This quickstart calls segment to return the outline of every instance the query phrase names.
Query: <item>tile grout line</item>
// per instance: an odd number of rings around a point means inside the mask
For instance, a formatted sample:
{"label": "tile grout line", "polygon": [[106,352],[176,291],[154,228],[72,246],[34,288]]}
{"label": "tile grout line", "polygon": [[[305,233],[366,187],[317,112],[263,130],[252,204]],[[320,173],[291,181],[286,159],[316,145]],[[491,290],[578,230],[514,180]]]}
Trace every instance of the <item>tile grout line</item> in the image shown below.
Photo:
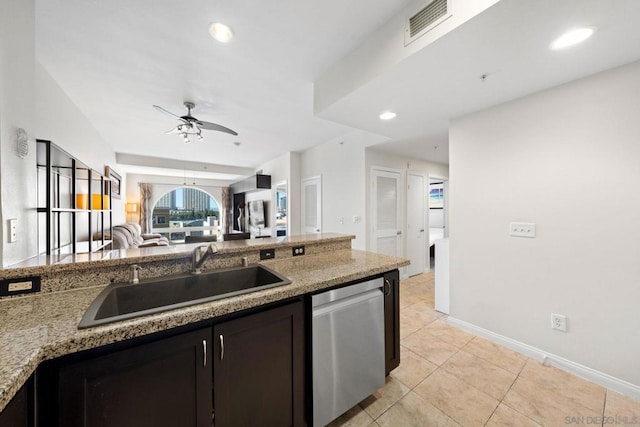
{"label": "tile grout line", "polygon": [[[516,375],[516,379],[519,376],[523,369],[526,364],[530,358],[526,356],[522,356],[526,358],[525,363],[518,371],[518,373],[515,373],[498,365],[494,363],[490,360],[469,351],[464,350],[464,348],[461,348],[461,350],[465,351],[465,352],[474,356],[484,361],[492,364],[502,370],[510,374]],[[478,336],[474,335],[474,339],[477,338],[483,338]],[[463,346],[466,347],[473,339]]]}
{"label": "tile grout line", "polygon": [[606,411],[607,402],[609,391],[606,387],[605,390],[605,395],[602,412],[602,422],[601,427],[604,427],[604,419]]}
{"label": "tile grout line", "polygon": [[521,415],[539,425],[542,425],[525,414],[505,403],[504,404],[504,400],[515,384],[520,377],[520,376],[529,361],[528,359],[527,361],[520,370],[512,384],[509,388],[500,402],[502,404],[503,404],[516,412]]}

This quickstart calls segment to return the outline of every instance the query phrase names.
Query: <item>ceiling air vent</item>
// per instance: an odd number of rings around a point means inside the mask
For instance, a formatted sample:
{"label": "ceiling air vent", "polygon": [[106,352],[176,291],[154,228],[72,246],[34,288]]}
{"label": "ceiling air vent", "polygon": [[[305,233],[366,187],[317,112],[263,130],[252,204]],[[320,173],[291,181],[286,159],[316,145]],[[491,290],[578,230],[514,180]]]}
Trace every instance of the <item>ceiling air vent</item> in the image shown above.
{"label": "ceiling air vent", "polygon": [[433,0],[426,6],[409,18],[405,32],[405,45],[407,45],[426,33],[448,18],[452,16],[450,4],[452,0]]}

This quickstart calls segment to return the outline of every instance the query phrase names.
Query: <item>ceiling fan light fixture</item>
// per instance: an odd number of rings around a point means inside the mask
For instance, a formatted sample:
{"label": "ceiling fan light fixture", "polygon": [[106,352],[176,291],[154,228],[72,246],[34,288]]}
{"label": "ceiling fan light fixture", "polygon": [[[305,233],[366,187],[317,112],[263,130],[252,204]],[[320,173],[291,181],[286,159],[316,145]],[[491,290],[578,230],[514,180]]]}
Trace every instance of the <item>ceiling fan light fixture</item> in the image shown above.
{"label": "ceiling fan light fixture", "polygon": [[212,130],[227,133],[236,136],[237,132],[218,124],[199,120],[191,115],[191,111],[195,106],[195,104],[191,102],[185,102],[184,104],[188,111],[186,115],[180,116],[172,113],[157,105],[152,105],[155,109],[162,113],[180,121],[180,123],[172,130],[165,133],[170,134],[177,134],[183,137],[185,143],[190,143],[189,136],[196,136],[200,142],[204,139],[201,135],[203,129],[208,130]]}
{"label": "ceiling fan light fixture", "polygon": [[583,27],[581,28],[577,28],[566,32],[557,38],[551,43],[550,48],[552,50],[562,50],[576,45],[588,39],[595,33],[596,29],[595,27]]}
{"label": "ceiling fan light fixture", "polygon": [[233,33],[230,28],[226,25],[221,23],[211,23],[209,26],[209,33],[213,38],[222,43],[226,43],[230,41],[233,37]]}

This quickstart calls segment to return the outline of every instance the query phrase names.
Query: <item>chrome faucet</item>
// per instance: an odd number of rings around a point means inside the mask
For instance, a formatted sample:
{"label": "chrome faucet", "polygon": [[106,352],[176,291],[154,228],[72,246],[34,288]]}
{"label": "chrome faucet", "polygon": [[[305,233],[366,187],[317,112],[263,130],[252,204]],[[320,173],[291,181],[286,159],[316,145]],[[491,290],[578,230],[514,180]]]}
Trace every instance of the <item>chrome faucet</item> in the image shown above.
{"label": "chrome faucet", "polygon": [[192,274],[200,274],[201,270],[200,269],[210,254],[211,256],[219,251],[217,247],[214,243],[210,243],[212,244],[199,246],[195,248],[192,257]]}
{"label": "chrome faucet", "polygon": [[130,278],[129,282],[132,284],[138,284],[139,282],[139,271],[143,268],[138,265],[133,264],[135,265],[131,265],[130,270]]}

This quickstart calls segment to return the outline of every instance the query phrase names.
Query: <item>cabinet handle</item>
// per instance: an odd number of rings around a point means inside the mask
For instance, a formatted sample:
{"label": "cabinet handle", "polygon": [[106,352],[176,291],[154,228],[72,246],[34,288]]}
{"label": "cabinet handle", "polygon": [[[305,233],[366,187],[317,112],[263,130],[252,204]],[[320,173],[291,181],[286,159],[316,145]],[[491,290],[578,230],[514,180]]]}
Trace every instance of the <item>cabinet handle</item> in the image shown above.
{"label": "cabinet handle", "polygon": [[385,296],[389,296],[391,293],[391,285],[389,280],[385,278],[384,283],[384,294]]}
{"label": "cabinet handle", "polygon": [[207,367],[207,341],[205,340],[202,341],[203,349],[203,366],[206,367]]}
{"label": "cabinet handle", "polygon": [[223,335],[219,335],[219,338],[221,347],[221,351],[220,360],[223,360],[224,356],[224,340]]}

